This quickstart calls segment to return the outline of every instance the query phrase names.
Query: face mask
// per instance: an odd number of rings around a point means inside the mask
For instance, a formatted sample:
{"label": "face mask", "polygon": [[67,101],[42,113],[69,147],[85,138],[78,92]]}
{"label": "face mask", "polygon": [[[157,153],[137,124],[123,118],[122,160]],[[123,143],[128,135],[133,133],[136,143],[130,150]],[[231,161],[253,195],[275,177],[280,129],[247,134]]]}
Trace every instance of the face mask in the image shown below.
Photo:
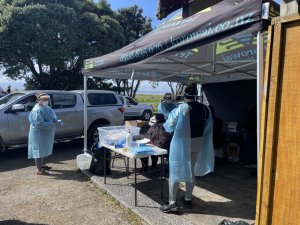
{"label": "face mask", "polygon": [[49,101],[44,101],[42,102],[43,106],[48,106],[49,105]]}

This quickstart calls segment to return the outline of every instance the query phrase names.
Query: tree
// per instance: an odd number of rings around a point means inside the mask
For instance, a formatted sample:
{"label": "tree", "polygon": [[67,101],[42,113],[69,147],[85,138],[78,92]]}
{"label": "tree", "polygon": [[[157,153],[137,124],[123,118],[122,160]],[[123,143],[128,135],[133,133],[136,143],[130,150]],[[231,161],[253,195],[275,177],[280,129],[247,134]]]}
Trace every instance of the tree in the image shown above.
{"label": "tree", "polygon": [[83,84],[82,69],[84,59],[106,54],[119,48],[124,45],[124,37],[123,30],[107,2],[103,0],[96,4],[89,0],[0,0],[0,65],[5,68],[4,74],[13,79],[25,78],[27,89],[75,89],[82,88]]}
{"label": "tree", "polygon": [[177,96],[181,96],[183,93],[186,86],[186,84],[178,83],[177,82],[174,88],[174,83],[170,82],[168,82],[168,86],[170,87],[173,99],[176,100]]}
{"label": "tree", "polygon": [[[152,29],[151,25],[152,19],[148,17],[142,15],[143,11],[144,10],[135,5],[127,8],[122,8],[117,11],[116,17],[123,29],[123,33],[125,38],[125,44],[127,45],[131,43],[145,35],[151,31]],[[120,79],[116,79],[116,83],[118,92],[120,93],[122,92],[134,98],[136,94],[141,83],[141,81],[131,80],[133,81],[124,80]],[[121,86],[123,83],[123,89]]]}

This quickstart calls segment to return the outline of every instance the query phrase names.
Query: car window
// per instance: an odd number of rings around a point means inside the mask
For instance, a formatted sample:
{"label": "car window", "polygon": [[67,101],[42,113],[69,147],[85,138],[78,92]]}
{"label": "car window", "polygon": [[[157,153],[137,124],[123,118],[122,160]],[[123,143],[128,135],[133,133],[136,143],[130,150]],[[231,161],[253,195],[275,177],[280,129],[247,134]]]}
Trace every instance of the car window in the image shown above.
{"label": "car window", "polygon": [[121,96],[119,96],[119,98],[121,101],[124,106],[124,98]]}
{"label": "car window", "polygon": [[52,103],[53,101],[52,107],[53,109],[66,108],[71,108],[75,106],[76,104],[76,95],[72,94],[52,94]]}
{"label": "car window", "polygon": [[114,94],[104,93],[90,93],[92,94],[88,94],[88,99],[90,104],[93,105],[113,105],[118,103],[118,101]]}
{"label": "car window", "polygon": [[16,103],[19,104],[23,104],[26,112],[31,111],[36,104],[37,103],[37,99],[35,95],[31,95],[23,99]]}
{"label": "car window", "polygon": [[128,105],[134,105],[137,103],[131,98],[126,97],[126,101]]}
{"label": "car window", "polygon": [[5,96],[0,99],[0,108],[2,108],[9,104],[15,100],[25,95],[25,93],[12,93],[14,94],[10,94]]}

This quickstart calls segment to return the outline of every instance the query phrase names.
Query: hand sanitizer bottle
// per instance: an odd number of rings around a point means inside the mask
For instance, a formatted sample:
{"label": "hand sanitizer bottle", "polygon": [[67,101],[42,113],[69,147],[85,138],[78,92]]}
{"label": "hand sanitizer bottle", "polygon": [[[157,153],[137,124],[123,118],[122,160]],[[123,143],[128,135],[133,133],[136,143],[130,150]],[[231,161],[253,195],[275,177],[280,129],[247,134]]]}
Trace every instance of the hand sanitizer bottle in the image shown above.
{"label": "hand sanitizer bottle", "polygon": [[129,150],[130,150],[132,143],[132,136],[130,128],[126,137],[126,145]]}

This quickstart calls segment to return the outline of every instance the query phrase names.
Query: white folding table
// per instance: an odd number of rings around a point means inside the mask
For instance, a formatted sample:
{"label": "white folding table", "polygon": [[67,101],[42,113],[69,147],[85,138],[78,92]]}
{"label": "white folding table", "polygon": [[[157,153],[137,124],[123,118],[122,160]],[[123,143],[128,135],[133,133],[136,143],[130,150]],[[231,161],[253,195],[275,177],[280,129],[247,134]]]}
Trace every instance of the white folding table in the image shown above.
{"label": "white folding table", "polygon": [[[133,159],[134,161],[134,166],[135,194],[135,206],[137,206],[137,177],[136,160],[140,158],[148,157],[152,155],[159,156],[161,159],[160,175],[161,187],[161,198],[163,198],[163,190],[164,170],[164,155],[168,154],[168,151],[164,149],[154,146],[150,145],[154,148],[155,152],[154,154],[141,154],[135,155],[131,152],[127,150],[124,148],[115,148],[115,146],[108,145],[106,144],[102,144],[102,146],[116,153],[126,157],[127,159],[126,169],[127,177],[128,179],[129,173],[129,159]],[[106,184],[106,151],[104,151],[104,184]]]}

